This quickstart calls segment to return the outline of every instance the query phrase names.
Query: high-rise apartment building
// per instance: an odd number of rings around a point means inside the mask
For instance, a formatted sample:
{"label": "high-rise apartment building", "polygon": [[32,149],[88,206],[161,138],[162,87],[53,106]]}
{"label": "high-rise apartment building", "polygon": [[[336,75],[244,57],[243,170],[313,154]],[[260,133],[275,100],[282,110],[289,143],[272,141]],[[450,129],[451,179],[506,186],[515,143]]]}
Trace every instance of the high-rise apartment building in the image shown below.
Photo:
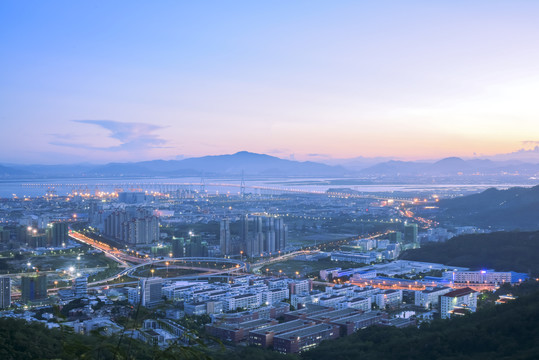
{"label": "high-rise apartment building", "polygon": [[266,233],[264,250],[268,253],[275,253],[276,249],[275,223],[275,218],[271,217],[268,217],[264,220],[266,220]]}
{"label": "high-rise apartment building", "polygon": [[114,211],[105,219],[104,234],[109,237],[122,242],[133,245],[144,244],[149,244],[158,240],[160,236],[159,223],[159,219],[149,211],[143,208],[139,208],[135,210],[118,210]]}
{"label": "high-rise apartment building", "polygon": [[87,277],[79,277],[74,280],[73,285],[73,289],[74,297],[77,298],[83,298],[88,296],[88,284]]}
{"label": "high-rise apartment building", "polygon": [[61,247],[67,242],[68,238],[68,223],[64,222],[52,222],[47,225],[47,234],[48,242],[49,246],[54,247]]}
{"label": "high-rise apartment building", "polygon": [[152,278],[146,278],[140,279],[139,283],[141,294],[141,305],[147,307],[152,307],[157,305],[163,301],[162,296],[162,278],[158,277],[154,277]]}
{"label": "high-rise apartment building", "polygon": [[47,298],[47,276],[44,274],[32,274],[32,275],[21,276],[21,298],[23,302],[36,301],[43,300]]}
{"label": "high-rise apartment building", "polygon": [[2,309],[10,307],[11,303],[11,279],[8,277],[0,277],[0,309]]}
{"label": "high-rise apartment building", "polygon": [[287,245],[288,227],[284,222],[285,221],[281,218],[276,218],[275,221],[276,246],[276,250],[284,251]]}
{"label": "high-rise apartment building", "polygon": [[232,253],[232,247],[230,229],[230,223],[228,219],[225,219],[220,221],[220,244],[221,254],[224,255],[231,255]]}
{"label": "high-rise apartment building", "polygon": [[244,253],[248,253],[248,249],[250,248],[249,243],[249,222],[248,215],[246,214],[241,217],[240,224],[240,250],[244,252]]}
{"label": "high-rise apartment building", "polygon": [[184,257],[185,255],[185,243],[184,238],[179,238],[173,237],[171,241],[170,242],[172,246],[172,251],[173,257],[177,258],[180,257]]}
{"label": "high-rise apartment building", "polygon": [[418,241],[418,225],[416,224],[405,224],[404,227],[404,241],[407,243],[417,243]]}

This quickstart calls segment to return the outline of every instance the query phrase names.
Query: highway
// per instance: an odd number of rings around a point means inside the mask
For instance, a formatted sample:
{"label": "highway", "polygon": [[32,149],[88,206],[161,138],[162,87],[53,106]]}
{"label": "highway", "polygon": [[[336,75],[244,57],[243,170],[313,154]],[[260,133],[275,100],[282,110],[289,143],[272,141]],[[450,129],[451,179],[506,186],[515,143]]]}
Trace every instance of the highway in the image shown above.
{"label": "highway", "polygon": [[[143,259],[129,255],[105,243],[101,242],[75,231],[70,231],[69,236],[75,240],[83,243],[103,252],[108,257],[119,263],[123,268],[121,271],[107,278],[93,282],[87,284],[90,286],[95,286],[113,281],[125,275],[135,278],[139,278],[132,274],[137,270],[146,266],[153,266],[161,264],[171,266],[194,269],[194,270],[205,271],[205,273],[196,275],[197,277],[210,276],[217,276],[247,270],[247,264],[241,260],[206,257],[191,257],[154,259]],[[227,264],[232,266],[223,269],[217,269],[200,267],[184,266],[178,264],[198,263],[204,263],[213,262],[221,264]],[[128,261],[132,263],[136,263],[136,265],[129,264]],[[185,278],[192,277],[186,274]]]}
{"label": "highway", "polygon": [[107,244],[91,238],[80,233],[75,231],[70,231],[68,236],[75,240],[83,243],[103,252],[106,256],[112,259],[117,262],[123,267],[128,267],[131,265],[127,262],[134,263],[143,263],[148,260],[126,254],[118,249],[114,248]]}

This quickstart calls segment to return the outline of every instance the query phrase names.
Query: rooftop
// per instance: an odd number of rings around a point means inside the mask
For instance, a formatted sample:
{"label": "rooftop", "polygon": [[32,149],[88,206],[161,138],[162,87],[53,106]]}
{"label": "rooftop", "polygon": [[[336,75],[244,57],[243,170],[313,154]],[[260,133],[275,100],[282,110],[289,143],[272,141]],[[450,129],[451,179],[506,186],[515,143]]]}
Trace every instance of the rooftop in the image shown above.
{"label": "rooftop", "polygon": [[346,309],[337,310],[326,312],[309,317],[311,319],[319,320],[326,319],[334,319],[349,316],[358,312],[358,310],[357,309],[349,308],[344,308]]}
{"label": "rooftop", "polygon": [[444,295],[441,296],[445,297],[459,297],[475,293],[477,292],[472,289],[467,287],[465,288],[459,289],[449,292]]}
{"label": "rooftop", "polygon": [[292,331],[277,335],[273,338],[281,338],[286,339],[293,338],[297,337],[298,338],[305,336],[308,336],[317,333],[321,331],[328,330],[332,328],[330,325],[324,324],[317,324],[319,325],[315,325],[300,329]]}
{"label": "rooftop", "polygon": [[286,313],[289,314],[294,314],[292,315],[301,314],[315,314],[324,311],[328,311],[330,308],[324,306],[313,304],[306,304],[305,308],[304,308]]}
{"label": "rooftop", "polygon": [[275,325],[270,326],[252,331],[252,333],[260,334],[264,334],[269,332],[280,333],[281,333],[293,330],[303,326],[307,326],[312,323],[307,322],[303,320],[295,320]]}
{"label": "rooftop", "polygon": [[437,292],[442,290],[451,289],[448,287],[435,287],[435,288],[423,290],[422,293],[427,293],[425,294]]}
{"label": "rooftop", "polygon": [[352,316],[344,317],[340,319],[331,322],[339,325],[343,325],[350,322],[354,322],[366,320],[377,317],[381,315],[381,313],[372,311],[353,315]]}

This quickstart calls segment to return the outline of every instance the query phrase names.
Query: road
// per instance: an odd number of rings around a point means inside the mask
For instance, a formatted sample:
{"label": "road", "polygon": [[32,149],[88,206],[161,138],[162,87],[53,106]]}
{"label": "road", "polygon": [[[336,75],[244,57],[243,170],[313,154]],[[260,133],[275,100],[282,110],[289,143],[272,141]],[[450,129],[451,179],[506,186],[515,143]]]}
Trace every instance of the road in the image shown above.
{"label": "road", "polygon": [[107,244],[91,238],[85,235],[75,231],[70,231],[69,236],[73,239],[88,245],[96,249],[101,251],[108,257],[119,263],[123,267],[128,267],[131,265],[127,262],[134,263],[143,263],[148,261],[137,257],[126,254],[118,249],[114,248]]}

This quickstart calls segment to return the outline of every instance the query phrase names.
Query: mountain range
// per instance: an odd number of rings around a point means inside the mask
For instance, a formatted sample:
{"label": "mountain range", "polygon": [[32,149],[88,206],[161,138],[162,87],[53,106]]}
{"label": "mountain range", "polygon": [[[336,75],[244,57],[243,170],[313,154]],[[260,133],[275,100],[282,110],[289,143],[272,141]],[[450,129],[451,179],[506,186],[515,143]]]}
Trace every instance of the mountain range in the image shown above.
{"label": "mountain range", "polygon": [[153,176],[240,176],[243,172],[244,176],[287,177],[342,177],[349,176],[372,177],[429,177],[487,175],[520,174],[526,176],[534,176],[539,173],[539,164],[514,161],[468,160],[452,157],[433,162],[419,161],[397,161],[393,160],[360,158],[351,159],[347,162],[339,162],[343,165],[329,164],[319,162],[287,160],[268,155],[244,151],[233,154],[197,157],[178,160],[159,160],[125,163],[111,163],[103,165],[82,164],[64,165],[26,165],[8,164],[0,165],[0,178],[63,177],[113,177],[122,176],[126,177]]}
{"label": "mountain range", "polygon": [[47,177],[60,176],[74,177],[79,176],[94,177],[108,177],[127,176],[131,177],[148,176],[238,176],[244,174],[248,176],[311,176],[315,177],[322,176],[333,176],[338,177],[346,175],[347,170],[342,167],[307,161],[303,162],[283,159],[273,156],[242,151],[231,155],[208,156],[178,160],[157,160],[129,163],[111,163],[97,166],[85,164],[67,165],[18,165],[0,166],[0,177],[12,177],[43,176]]}

